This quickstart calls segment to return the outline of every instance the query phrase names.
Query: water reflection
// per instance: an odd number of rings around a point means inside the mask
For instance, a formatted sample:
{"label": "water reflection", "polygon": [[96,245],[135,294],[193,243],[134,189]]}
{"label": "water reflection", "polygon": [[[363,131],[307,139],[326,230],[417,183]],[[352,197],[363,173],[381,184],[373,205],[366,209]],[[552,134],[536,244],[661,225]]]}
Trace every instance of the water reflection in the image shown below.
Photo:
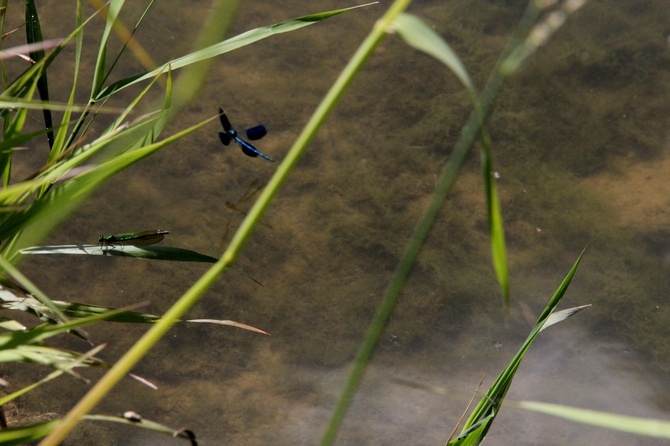
{"label": "water reflection", "polygon": [[[668,279],[668,162],[668,80],[661,74],[670,57],[663,39],[665,6],[640,7],[609,1],[589,3],[503,92],[490,124],[510,251],[513,303],[510,319],[505,320],[488,257],[486,217],[477,159],[467,166],[428,240],[341,434],[339,444],[441,444],[449,434],[486,369],[488,385],[522,343],[533,321],[585,244],[591,246],[566,298],[566,305],[594,304],[592,308],[543,333],[521,368],[509,397],[560,403],[633,415],[668,418]],[[240,266],[266,285],[261,289],[235,273],[221,280],[189,316],[233,319],[270,331],[270,338],[239,330],[179,325],[137,369],[160,386],[158,393],[126,381],[99,409],[120,414],[130,409],[167,424],[192,428],[204,444],[316,444],[344,381],[351,360],[403,248],[435,184],[435,180],[467,116],[467,99],[456,82],[436,63],[389,36],[352,87],[266,215],[245,250]],[[238,206],[254,181],[264,184],[276,168],[221,149],[214,126],[113,180],[100,196],[80,211],[54,239],[75,233],[93,237],[120,228],[169,228],[176,244],[216,256],[221,251],[232,202]],[[357,12],[226,55],[218,64],[208,91],[222,91],[232,104],[221,104],[242,122],[265,122],[271,131],[263,146],[279,160],[381,9]],[[53,295],[96,304],[121,305],[151,297],[154,312],[164,311],[201,272],[204,267],[109,259],[82,266],[82,259],[29,259],[27,273],[49,272],[40,278]],[[448,38],[481,85],[518,18],[519,8],[492,2],[419,2],[414,10]],[[571,424],[506,408],[490,434],[494,444],[657,444],[652,440]],[[307,13],[303,4],[286,5],[246,4],[238,31]],[[113,359],[142,331],[97,328],[96,337],[119,343],[106,354]],[[189,122],[215,113],[222,98],[204,97],[184,119]],[[396,384],[396,377],[447,388],[454,394],[443,397]],[[158,9],[152,17],[152,28],[171,29],[174,16]],[[132,441],[129,433],[118,430],[117,444],[149,444],[145,435]],[[164,40],[154,51],[157,61],[177,56]],[[183,28],[197,27],[197,15],[181,17]]]}

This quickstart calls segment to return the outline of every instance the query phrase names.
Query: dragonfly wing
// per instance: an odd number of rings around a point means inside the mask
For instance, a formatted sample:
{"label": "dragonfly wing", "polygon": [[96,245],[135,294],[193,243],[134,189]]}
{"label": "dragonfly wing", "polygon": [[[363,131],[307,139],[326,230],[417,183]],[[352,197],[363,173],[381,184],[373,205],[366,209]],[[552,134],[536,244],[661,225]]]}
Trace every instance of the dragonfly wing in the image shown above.
{"label": "dragonfly wing", "polygon": [[219,107],[219,113],[220,121],[225,131],[227,132],[232,129],[232,126],[223,109]]}
{"label": "dragonfly wing", "polygon": [[258,149],[242,139],[236,138],[236,141],[240,143],[240,147],[245,155],[253,157],[258,156],[259,152]]}
{"label": "dragonfly wing", "polygon": [[231,137],[228,133],[220,132],[219,133],[219,137],[222,143],[226,146],[231,143]]}
{"label": "dragonfly wing", "polygon": [[274,159],[264,154],[251,144],[236,136],[235,139],[240,145],[243,151],[246,155],[251,157],[255,157],[259,156],[269,161],[274,162]]}
{"label": "dragonfly wing", "polygon": [[246,129],[246,134],[249,140],[256,140],[260,139],[266,135],[267,133],[265,126],[261,125],[254,127],[247,130]]}

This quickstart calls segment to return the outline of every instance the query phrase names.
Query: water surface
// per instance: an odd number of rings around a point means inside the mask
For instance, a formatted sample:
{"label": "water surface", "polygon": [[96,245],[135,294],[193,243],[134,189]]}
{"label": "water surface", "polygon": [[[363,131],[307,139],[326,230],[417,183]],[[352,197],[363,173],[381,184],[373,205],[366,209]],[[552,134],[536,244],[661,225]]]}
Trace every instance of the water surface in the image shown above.
{"label": "water surface", "polygon": [[[664,1],[590,1],[503,89],[489,123],[507,233],[512,293],[511,314],[506,318],[490,264],[483,193],[476,153],[471,157],[437,221],[406,286],[338,440],[338,445],[444,444],[483,375],[487,387],[520,346],[536,318],[584,246],[590,246],[562,306],[593,304],[592,308],[543,333],[526,358],[509,393],[512,400],[527,399],[668,420],[670,365],[668,281],[670,264],[669,162],[670,14]],[[437,63],[389,35],[376,52],[309,149],[244,250],[238,265],[264,283],[263,288],[229,271],[188,315],[194,318],[234,319],[269,331],[270,338],[229,328],[178,325],[135,370],[161,387],[156,392],[127,380],[96,410],[118,414],[131,409],[170,426],[192,428],[203,444],[316,444],[335,403],[356,348],[469,113],[467,99],[456,79]],[[48,240],[53,243],[94,242],[100,234],[153,228],[170,229],[169,243],[217,256],[243,217],[225,203],[249,209],[257,186],[267,182],[278,165],[245,157],[237,147],[221,147],[215,124],[115,178]],[[172,129],[209,117],[222,105],[237,127],[265,124],[271,132],[258,146],[280,163],[294,138],[383,9],[383,5],[347,14],[237,51],[218,59],[203,96]],[[165,311],[206,268],[202,266],[114,259],[30,259],[25,268],[54,297],[117,307],[149,298],[151,312]],[[520,16],[525,2],[422,1],[412,8],[451,43],[481,87]],[[489,435],[491,444],[567,444],[652,445],[660,442],[504,408]],[[159,63],[186,53],[209,6],[183,8],[183,2],[159,2],[139,37]],[[339,6],[340,2],[246,3],[232,33]],[[106,326],[91,330],[97,340],[113,342],[104,355],[113,362],[146,328]],[[87,387],[64,379],[55,387],[45,389],[38,410],[64,412],[72,402],[64,398],[47,405],[49,391],[79,397]],[[163,439],[109,427],[108,444],[165,444]],[[445,397],[398,383],[398,378],[449,390]]]}

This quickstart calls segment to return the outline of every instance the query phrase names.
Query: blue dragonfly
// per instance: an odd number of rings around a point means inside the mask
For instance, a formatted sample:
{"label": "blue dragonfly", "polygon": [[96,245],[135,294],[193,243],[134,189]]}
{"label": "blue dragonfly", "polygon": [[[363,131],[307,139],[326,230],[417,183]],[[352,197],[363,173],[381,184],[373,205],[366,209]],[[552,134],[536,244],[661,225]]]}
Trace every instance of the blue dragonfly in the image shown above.
{"label": "blue dragonfly", "polygon": [[[223,109],[219,108],[220,120],[224,130],[224,132],[219,132],[219,136],[222,143],[226,146],[233,140],[239,144],[244,154],[251,157],[255,157],[259,156],[269,161],[274,162],[273,158],[263,153],[251,144],[240,137],[230,122]],[[249,129],[245,132],[248,139],[253,141],[261,138],[267,134],[267,131],[263,124]]]}

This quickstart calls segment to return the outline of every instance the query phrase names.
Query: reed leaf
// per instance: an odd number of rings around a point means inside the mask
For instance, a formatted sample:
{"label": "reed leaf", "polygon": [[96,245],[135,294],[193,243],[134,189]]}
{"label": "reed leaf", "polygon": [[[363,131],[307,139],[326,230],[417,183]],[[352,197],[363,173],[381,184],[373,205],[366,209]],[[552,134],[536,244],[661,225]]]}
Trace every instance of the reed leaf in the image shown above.
{"label": "reed leaf", "polygon": [[448,446],[478,445],[483,441],[501,406],[511,385],[516,372],[525,354],[547,322],[564,295],[575,273],[584,254],[583,250],[578,258],[556,291],[543,311],[528,337],[512,360],[494,382],[475,408],[465,424],[459,437],[448,442]]}

